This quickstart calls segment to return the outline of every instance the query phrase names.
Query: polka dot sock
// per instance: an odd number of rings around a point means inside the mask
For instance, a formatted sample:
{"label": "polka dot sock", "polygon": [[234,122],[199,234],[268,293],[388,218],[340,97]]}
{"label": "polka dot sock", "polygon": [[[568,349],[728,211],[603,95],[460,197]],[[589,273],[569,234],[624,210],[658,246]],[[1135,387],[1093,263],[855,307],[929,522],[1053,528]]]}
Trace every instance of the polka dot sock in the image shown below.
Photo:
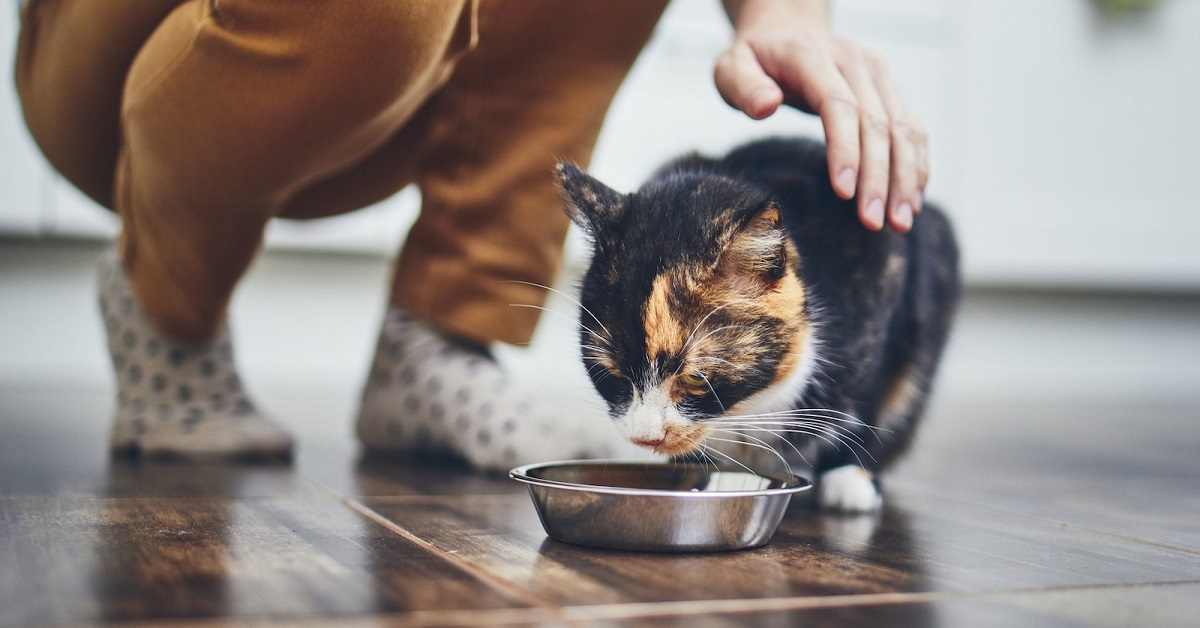
{"label": "polka dot sock", "polygon": [[357,433],[365,448],[377,450],[441,452],[461,457],[477,469],[503,472],[518,464],[540,461],[610,456],[616,435],[606,421],[571,422],[571,417],[557,416],[512,380],[487,350],[455,341],[425,323],[412,318],[396,307],[390,308],[385,319],[357,421]]}
{"label": "polka dot sock", "polygon": [[214,339],[201,345],[181,345],[165,339],[150,325],[137,302],[115,250],[107,252],[100,261],[97,276],[100,305],[117,382],[117,410],[109,441],[115,454],[189,458],[284,458],[290,456],[292,441],[290,434],[260,412],[244,391],[234,362],[230,334],[224,324]]}

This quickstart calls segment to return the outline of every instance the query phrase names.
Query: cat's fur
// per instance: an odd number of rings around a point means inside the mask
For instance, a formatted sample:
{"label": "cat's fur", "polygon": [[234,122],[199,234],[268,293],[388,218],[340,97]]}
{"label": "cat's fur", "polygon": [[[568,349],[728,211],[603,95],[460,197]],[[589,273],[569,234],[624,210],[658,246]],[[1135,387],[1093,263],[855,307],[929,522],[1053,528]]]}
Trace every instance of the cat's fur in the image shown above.
{"label": "cat's fur", "polygon": [[[826,507],[868,511],[880,505],[875,474],[907,447],[925,405],[960,294],[956,243],[945,215],[927,203],[908,234],[870,231],[859,222],[854,202],[837,198],[830,186],[824,146],[814,141],[777,139],[751,143],[718,160],[689,155],[665,167],[634,194],[619,194],[571,165],[560,164],[558,172],[569,216],[589,234],[595,249],[581,289],[581,354],[595,387],[608,404],[612,418],[628,439],[670,456],[739,457],[722,439],[748,441],[752,450],[768,444],[788,457],[789,464],[808,464],[821,479],[821,498]],[[790,427],[738,418],[754,415],[761,421],[794,421]],[[704,449],[722,443],[725,454]],[[724,432],[735,420],[749,423]]]}

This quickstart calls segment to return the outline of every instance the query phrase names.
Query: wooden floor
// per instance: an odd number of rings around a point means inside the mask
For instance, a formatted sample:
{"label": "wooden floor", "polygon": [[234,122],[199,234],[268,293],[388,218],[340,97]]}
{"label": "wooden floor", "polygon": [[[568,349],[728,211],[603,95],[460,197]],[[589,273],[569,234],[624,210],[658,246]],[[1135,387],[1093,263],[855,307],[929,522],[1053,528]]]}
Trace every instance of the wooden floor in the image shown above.
{"label": "wooden floor", "polygon": [[[770,546],[753,551],[706,555],[660,555],[597,551],[546,539],[523,487],[503,478],[488,478],[434,463],[362,458],[347,438],[327,438],[328,429],[302,427],[296,463],[276,466],[198,466],[110,461],[103,450],[109,392],[69,381],[36,383],[0,378],[0,625],[179,622],[199,626],[238,623],[324,623],[418,625],[1078,626],[1200,626],[1200,392],[1145,395],[1146,386],[1092,394],[972,395],[949,389],[939,397],[916,448],[886,484],[886,510],[874,517],[827,516],[796,502]],[[1102,299],[1052,300],[1029,295],[1020,302],[1057,311],[1064,324],[1104,304],[1127,308],[1124,325],[1170,316],[1194,333],[1195,302],[1149,301],[1117,306]],[[349,424],[346,416],[323,416],[325,391],[293,394],[296,425]],[[972,295],[963,324],[985,318],[996,295]],[[979,353],[954,358],[956,369],[998,354]]]}

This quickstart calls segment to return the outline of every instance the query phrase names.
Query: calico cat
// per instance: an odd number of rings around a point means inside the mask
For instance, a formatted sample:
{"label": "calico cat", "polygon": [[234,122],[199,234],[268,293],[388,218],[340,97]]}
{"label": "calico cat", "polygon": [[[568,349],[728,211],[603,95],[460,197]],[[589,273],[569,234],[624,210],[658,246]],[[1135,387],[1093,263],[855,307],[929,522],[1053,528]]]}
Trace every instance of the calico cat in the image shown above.
{"label": "calico cat", "polygon": [[876,474],[907,447],[924,408],[960,295],[957,246],[945,215],[927,204],[908,233],[870,231],[859,222],[854,202],[837,198],[829,182],[824,144],[810,140],[774,139],[750,143],[717,160],[691,154],[666,166],[634,193],[621,195],[568,163],[557,169],[568,215],[590,236],[594,254],[581,286],[581,355],[590,377],[624,437],[663,455],[745,465],[746,452],[767,450],[793,468],[812,467],[823,508],[867,512],[881,506]]}

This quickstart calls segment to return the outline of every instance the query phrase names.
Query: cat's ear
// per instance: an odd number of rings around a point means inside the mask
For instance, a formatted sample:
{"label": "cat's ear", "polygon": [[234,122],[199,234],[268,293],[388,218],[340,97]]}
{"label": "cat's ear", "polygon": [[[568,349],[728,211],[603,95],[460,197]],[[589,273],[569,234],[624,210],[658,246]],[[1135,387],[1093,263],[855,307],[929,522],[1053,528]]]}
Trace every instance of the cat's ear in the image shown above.
{"label": "cat's ear", "polygon": [[752,216],[733,236],[718,260],[718,273],[740,284],[742,288],[771,288],[785,275],[787,267],[787,237],[783,227],[781,210],[778,204],[770,202]]}
{"label": "cat's ear", "polygon": [[560,163],[555,167],[564,202],[564,208],[571,220],[585,231],[594,236],[597,230],[602,229],[618,217],[624,205],[623,196],[570,163]]}

